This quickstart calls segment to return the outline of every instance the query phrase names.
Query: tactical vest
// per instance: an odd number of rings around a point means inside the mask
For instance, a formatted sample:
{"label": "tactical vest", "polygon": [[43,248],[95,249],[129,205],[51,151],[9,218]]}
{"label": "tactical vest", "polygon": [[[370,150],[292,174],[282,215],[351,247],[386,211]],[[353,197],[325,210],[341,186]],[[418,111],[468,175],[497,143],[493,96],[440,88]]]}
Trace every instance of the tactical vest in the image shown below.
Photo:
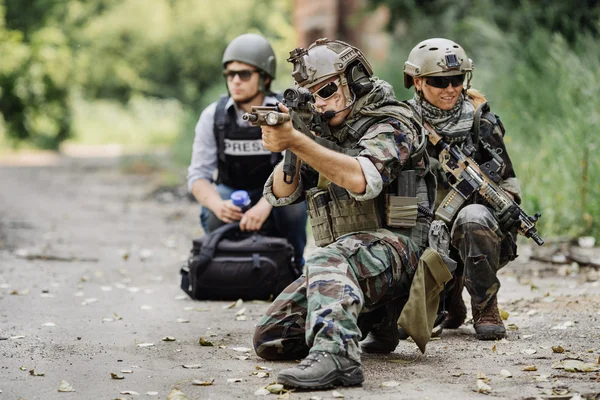
{"label": "tactical vest", "polygon": [[214,131],[218,153],[218,178],[217,183],[222,183],[235,189],[252,190],[262,188],[274,167],[282,158],[281,153],[273,153],[265,149],[262,144],[262,133],[260,127],[240,127],[237,123],[236,113],[233,107],[228,110],[224,109],[229,98],[228,96],[222,96],[217,103],[214,120]]}
{"label": "tactical vest", "polygon": [[[345,234],[363,231],[372,231],[382,228],[391,230],[410,238],[422,248],[427,247],[429,227],[433,216],[433,207],[435,200],[435,177],[427,170],[418,174],[412,169],[421,159],[425,159],[424,143],[419,143],[423,145],[411,158],[410,165],[403,166],[403,170],[399,172],[397,180],[383,190],[377,198],[365,201],[357,201],[344,189],[331,182],[309,189],[306,194],[308,209],[313,234],[316,246],[326,246]],[[359,154],[358,140],[374,125],[390,118],[400,119],[405,125],[412,124],[409,118],[402,118],[397,114],[392,117],[383,109],[380,114],[361,118],[354,122],[349,130],[350,136],[340,144],[321,138],[316,138],[317,142],[327,148],[354,157]],[[405,185],[411,188],[408,192],[400,193]]]}

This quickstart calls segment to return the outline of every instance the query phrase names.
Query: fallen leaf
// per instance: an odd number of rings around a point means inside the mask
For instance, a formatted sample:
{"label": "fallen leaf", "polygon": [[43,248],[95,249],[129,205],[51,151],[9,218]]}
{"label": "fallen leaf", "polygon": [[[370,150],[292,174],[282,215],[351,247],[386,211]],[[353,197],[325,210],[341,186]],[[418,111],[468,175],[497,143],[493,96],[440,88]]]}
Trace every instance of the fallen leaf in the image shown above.
{"label": "fallen leaf", "polygon": [[122,370],[119,372],[127,374],[131,374],[134,372],[131,370]]}
{"label": "fallen leaf", "polygon": [[537,375],[533,377],[536,382],[548,382],[548,375]]}
{"label": "fallen leaf", "polygon": [[75,392],[75,390],[67,381],[63,380],[62,380],[59,385],[58,391],[61,392]]}
{"label": "fallen leaf", "polygon": [[177,340],[173,337],[171,336],[167,336],[161,339],[163,340],[161,341],[170,342]]}
{"label": "fallen leaf", "polygon": [[255,368],[257,370],[272,371],[272,368],[256,365]]}
{"label": "fallen leaf", "polygon": [[563,347],[559,345],[560,346],[552,346],[553,353],[564,353],[564,351],[565,351]]}
{"label": "fallen leaf", "polygon": [[241,306],[244,303],[242,299],[238,299],[238,300],[224,307],[226,309],[236,308]]}
{"label": "fallen leaf", "polygon": [[36,372],[34,371],[36,370],[33,369],[29,370],[30,375],[35,376],[45,376],[45,373],[41,372]]}
{"label": "fallen leaf", "polygon": [[212,379],[208,381],[193,380],[192,383],[192,385],[201,386],[209,386],[213,385],[214,381],[214,379]]}
{"label": "fallen leaf", "polygon": [[494,345],[491,350],[491,351],[495,353],[496,351],[497,353],[497,349],[496,345]]}
{"label": "fallen leaf", "polygon": [[190,369],[197,369],[201,368],[201,364],[188,364],[186,365],[182,365],[183,368]]}
{"label": "fallen leaf", "polygon": [[524,371],[537,371],[537,367],[534,365],[527,365],[529,366],[522,367],[521,370]]}
{"label": "fallen leaf", "polygon": [[42,324],[42,326],[47,327],[52,327],[56,326],[56,324],[52,322],[49,322]]}
{"label": "fallen leaf", "polygon": [[191,321],[183,318],[177,318],[176,322],[179,323],[188,323]]}
{"label": "fallen leaf", "polygon": [[233,383],[243,382],[243,378],[230,378],[226,380],[228,381],[226,382]]}
{"label": "fallen leaf", "polygon": [[477,379],[483,380],[487,380],[488,379],[484,373],[482,372],[478,372],[477,375]]}
{"label": "fallen leaf", "polygon": [[136,345],[139,347],[149,347],[154,346],[154,343],[141,343]]}
{"label": "fallen leaf", "polygon": [[123,318],[118,315],[117,314],[113,312],[114,319],[117,320],[122,320]]}
{"label": "fallen leaf", "polygon": [[256,372],[256,371],[252,373],[252,374],[259,378],[263,378],[271,376],[269,372]]}
{"label": "fallen leaf", "polygon": [[499,310],[500,316],[502,320],[507,320],[509,317],[509,313],[507,311],[500,309]]}
{"label": "fallen leaf", "polygon": [[246,311],[246,308],[244,308],[240,309],[240,310],[236,312],[236,315],[241,316],[239,315],[244,315]]}
{"label": "fallen leaf", "polygon": [[139,395],[139,393],[135,391],[129,390],[123,390],[125,391],[121,391],[120,394],[131,395]]}
{"label": "fallen leaf", "polygon": [[508,324],[507,326],[508,330],[513,331],[515,331],[519,330],[518,326],[515,324]]}
{"label": "fallen leaf", "polygon": [[123,375],[119,375],[115,373],[111,373],[111,378],[116,380],[120,380],[124,379],[124,376]]}
{"label": "fallen leaf", "polygon": [[150,391],[145,393],[147,394],[145,395],[152,396],[156,396],[160,393],[156,391]]}
{"label": "fallen leaf", "polygon": [[239,315],[234,318],[238,321],[246,321],[247,319],[246,315]]}
{"label": "fallen leaf", "polygon": [[600,370],[600,365],[590,363],[586,363],[580,360],[570,359],[566,359],[552,365],[552,368],[557,369],[562,369],[567,372],[594,372]]}
{"label": "fallen leaf", "polygon": [[231,349],[237,352],[248,352],[252,349],[245,347],[234,347]]}
{"label": "fallen leaf", "polygon": [[237,356],[235,357],[239,360],[243,360],[241,361],[249,359],[249,356]]}
{"label": "fallen leaf", "polygon": [[500,376],[504,377],[505,378],[509,378],[514,376],[510,373],[511,372],[505,369],[502,369],[500,372]]}
{"label": "fallen leaf", "polygon": [[8,339],[21,339],[26,337],[23,335],[15,335],[17,336],[13,336]]}
{"label": "fallen leaf", "polygon": [[26,371],[27,369],[28,368],[24,366],[20,366],[19,369],[22,371]]}
{"label": "fallen leaf", "polygon": [[393,380],[391,381],[386,381],[381,384],[381,386],[386,387],[395,387],[400,385],[400,382]]}
{"label": "fallen leaf", "polygon": [[482,379],[478,379],[477,382],[477,392],[480,393],[488,394],[492,389],[490,386],[485,383]]}
{"label": "fallen leaf", "polygon": [[284,392],[284,386],[280,384],[272,384],[266,387],[266,389],[271,393],[276,394],[280,394]]}
{"label": "fallen leaf", "polygon": [[453,372],[451,375],[454,377],[459,377],[463,375],[465,373],[459,372]]}
{"label": "fallen leaf", "polygon": [[199,340],[199,344],[202,346],[213,346],[213,343],[207,340],[206,340],[202,337],[200,337]]}
{"label": "fallen leaf", "polygon": [[332,393],[332,397],[335,398],[344,398],[344,395],[341,393],[337,391],[333,391]]}
{"label": "fallen leaf", "polygon": [[265,388],[260,388],[254,392],[254,395],[258,396],[262,396],[269,395],[271,392]]}
{"label": "fallen leaf", "polygon": [[524,354],[531,355],[536,353],[537,351],[534,349],[525,349],[521,351]]}

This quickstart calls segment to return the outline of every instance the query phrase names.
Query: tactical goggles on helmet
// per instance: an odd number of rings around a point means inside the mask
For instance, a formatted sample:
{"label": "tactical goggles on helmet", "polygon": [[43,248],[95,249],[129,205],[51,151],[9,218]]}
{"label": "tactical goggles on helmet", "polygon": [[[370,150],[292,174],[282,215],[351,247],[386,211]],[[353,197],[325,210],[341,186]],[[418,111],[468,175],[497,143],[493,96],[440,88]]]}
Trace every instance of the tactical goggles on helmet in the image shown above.
{"label": "tactical goggles on helmet", "polygon": [[251,78],[253,73],[257,72],[257,70],[227,70],[227,69],[223,71],[223,73],[224,77],[228,80],[232,80],[234,79],[236,75],[238,75],[242,81],[247,81]]}
{"label": "tactical goggles on helmet", "polygon": [[426,83],[430,86],[437,88],[444,89],[448,87],[448,85],[452,85],[454,87],[458,87],[464,84],[465,74],[460,75],[448,76],[434,76],[426,77]]}
{"label": "tactical goggles on helmet", "polygon": [[323,100],[326,100],[330,98],[338,91],[340,81],[341,80],[337,79],[334,81],[330,82],[324,86],[314,93],[317,96]]}

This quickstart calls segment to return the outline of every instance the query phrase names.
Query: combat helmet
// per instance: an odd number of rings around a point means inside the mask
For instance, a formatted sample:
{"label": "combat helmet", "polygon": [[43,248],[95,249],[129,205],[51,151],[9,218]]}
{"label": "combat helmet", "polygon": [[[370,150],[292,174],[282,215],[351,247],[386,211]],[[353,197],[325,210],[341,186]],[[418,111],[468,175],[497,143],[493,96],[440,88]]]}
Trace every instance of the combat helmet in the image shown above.
{"label": "combat helmet", "polygon": [[308,49],[298,48],[292,50],[287,61],[294,64],[292,75],[297,85],[308,89],[339,74],[344,94],[349,104],[353,99],[353,94],[357,99],[371,90],[372,84],[369,79],[374,74],[371,65],[359,49],[349,44],[339,40],[331,40],[324,38],[315,41]]}
{"label": "combat helmet", "polygon": [[470,83],[470,76],[474,67],[472,61],[461,46],[450,40],[442,38],[434,38],[423,41],[413,48],[409,55],[407,60],[404,65],[404,86],[409,89],[414,83],[413,77],[432,76],[447,76],[468,74],[468,87]]}
{"label": "combat helmet", "polygon": [[239,36],[232,40],[227,47],[224,52],[222,60],[222,64],[224,69],[229,62],[236,61],[242,62],[256,67],[260,73],[260,77],[259,90],[264,91],[269,90],[270,82],[265,86],[265,78],[268,77],[274,80],[276,75],[276,58],[273,49],[267,39],[258,34],[248,33]]}

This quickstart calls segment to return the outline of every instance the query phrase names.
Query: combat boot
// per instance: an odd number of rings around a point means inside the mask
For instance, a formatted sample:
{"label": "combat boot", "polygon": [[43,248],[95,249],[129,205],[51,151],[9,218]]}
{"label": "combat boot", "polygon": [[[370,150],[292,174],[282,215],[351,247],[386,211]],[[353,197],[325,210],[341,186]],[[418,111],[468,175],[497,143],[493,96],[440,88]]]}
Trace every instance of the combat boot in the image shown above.
{"label": "combat boot", "polygon": [[499,313],[496,296],[494,296],[483,310],[480,310],[476,305],[472,303],[473,319],[477,339],[482,340],[496,340],[504,338],[506,334],[506,331]]}
{"label": "combat boot", "polygon": [[368,353],[376,353],[385,354],[393,352],[398,345],[400,339],[407,339],[401,337],[399,328],[397,322],[405,302],[396,301],[396,302],[386,305],[385,315],[382,321],[378,324],[374,324],[371,328],[366,338],[360,342],[360,346],[363,352]]}
{"label": "combat boot", "polygon": [[448,313],[440,325],[442,329],[457,329],[466,321],[467,309],[462,294],[464,286],[463,278],[462,277],[455,277],[456,281],[455,285],[450,289],[445,301],[445,306]]}
{"label": "combat boot", "polygon": [[363,370],[361,364],[343,356],[320,351],[310,352],[307,357],[294,367],[282,370],[278,375],[277,382],[286,386],[307,389],[326,389],[338,385],[349,386],[360,385],[364,380]]}

